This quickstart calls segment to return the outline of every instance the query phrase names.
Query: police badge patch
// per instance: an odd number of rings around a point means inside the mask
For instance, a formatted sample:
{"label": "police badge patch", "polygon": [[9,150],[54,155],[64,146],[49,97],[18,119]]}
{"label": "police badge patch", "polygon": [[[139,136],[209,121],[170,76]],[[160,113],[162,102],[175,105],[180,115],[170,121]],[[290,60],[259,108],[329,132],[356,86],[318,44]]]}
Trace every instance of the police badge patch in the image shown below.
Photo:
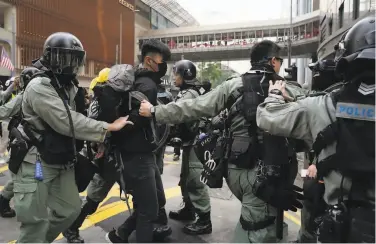
{"label": "police badge patch", "polygon": [[359,120],[371,121],[375,121],[375,106],[373,105],[350,103],[338,102],[336,106],[336,117],[352,119]]}

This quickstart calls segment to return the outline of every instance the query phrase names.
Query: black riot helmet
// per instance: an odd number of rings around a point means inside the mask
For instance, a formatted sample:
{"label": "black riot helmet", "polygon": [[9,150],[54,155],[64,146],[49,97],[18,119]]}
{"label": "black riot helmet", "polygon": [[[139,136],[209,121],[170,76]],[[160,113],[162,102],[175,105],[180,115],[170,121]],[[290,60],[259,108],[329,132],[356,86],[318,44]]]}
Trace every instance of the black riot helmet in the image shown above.
{"label": "black riot helmet", "polygon": [[38,69],[34,67],[26,67],[20,74],[20,81],[19,85],[21,89],[25,89],[28,84],[30,81],[33,75],[34,75],[39,72],[39,69]]}
{"label": "black riot helmet", "polygon": [[[346,73],[351,76],[355,74],[372,66],[374,70],[375,54],[375,16],[369,16],[357,22],[352,28],[351,27],[341,40],[335,47],[336,54],[335,58],[336,64],[336,71],[340,73]],[[350,71],[353,74],[349,74]]]}
{"label": "black riot helmet", "polygon": [[80,69],[84,65],[86,53],[80,40],[75,36],[69,33],[63,32],[58,32],[50,35],[46,40],[43,49],[43,54],[41,60],[42,64],[52,71],[54,74],[61,75],[77,75]]}
{"label": "black riot helmet", "polygon": [[188,60],[181,60],[177,62],[176,62],[173,68],[173,73],[175,74],[179,74],[182,78],[185,84],[190,85],[194,85],[197,83],[196,78],[197,71],[195,66],[194,63]]}
{"label": "black riot helmet", "polygon": [[336,64],[333,60],[320,60],[320,61],[308,65],[312,72],[312,90],[319,91],[323,91],[330,86],[339,81],[335,74],[335,70]]}

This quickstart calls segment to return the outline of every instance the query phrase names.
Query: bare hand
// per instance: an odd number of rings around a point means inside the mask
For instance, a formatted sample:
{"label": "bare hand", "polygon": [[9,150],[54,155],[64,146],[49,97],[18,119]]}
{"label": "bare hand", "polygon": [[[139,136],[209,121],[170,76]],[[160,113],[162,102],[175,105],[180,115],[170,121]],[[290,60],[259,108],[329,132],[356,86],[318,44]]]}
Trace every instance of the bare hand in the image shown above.
{"label": "bare hand", "polygon": [[144,117],[151,117],[152,115],[150,109],[154,106],[148,102],[149,101],[143,100],[141,103],[139,111],[139,114]]}
{"label": "bare hand", "polygon": [[293,98],[290,97],[287,92],[285,88],[286,88],[286,82],[281,80],[277,80],[273,85],[273,82],[271,81],[269,81],[269,93],[272,90],[276,89],[281,91],[282,93],[283,98],[288,101],[293,101]]}
{"label": "bare hand", "polygon": [[316,165],[313,164],[309,166],[307,170],[307,176],[311,178],[316,178],[317,174],[317,170]]}
{"label": "bare hand", "polygon": [[95,159],[98,159],[103,157],[104,156],[105,148],[104,144],[102,143],[101,142],[98,146],[98,151],[96,155],[95,154]]}
{"label": "bare hand", "polygon": [[121,117],[114,121],[113,123],[109,124],[108,129],[108,131],[117,131],[121,130],[124,126],[129,125],[134,125],[133,122],[129,121],[128,122],[128,117],[130,116],[125,116],[127,117]]}
{"label": "bare hand", "polygon": [[14,87],[17,88],[19,87],[20,78],[18,75],[16,78],[15,76],[14,83]]}

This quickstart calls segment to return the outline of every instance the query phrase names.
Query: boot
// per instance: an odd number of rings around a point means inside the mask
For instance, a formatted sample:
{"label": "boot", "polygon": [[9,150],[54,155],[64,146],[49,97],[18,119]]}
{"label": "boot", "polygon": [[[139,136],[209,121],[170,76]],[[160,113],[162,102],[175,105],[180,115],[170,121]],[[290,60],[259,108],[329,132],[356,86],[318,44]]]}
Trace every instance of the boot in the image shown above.
{"label": "boot", "polygon": [[163,207],[159,209],[158,218],[156,222],[158,224],[163,225],[167,225],[168,221],[167,215],[166,211],[164,207]]}
{"label": "boot", "polygon": [[155,227],[153,230],[153,242],[159,243],[164,242],[166,238],[172,234],[172,230],[170,226],[166,225],[162,225],[162,226]]}
{"label": "boot", "polygon": [[11,218],[16,216],[16,215],[15,211],[11,208],[9,203],[10,201],[10,199],[7,199],[1,195],[0,196],[0,213],[1,217],[6,218]]}
{"label": "boot", "polygon": [[183,208],[180,209],[176,211],[170,211],[169,216],[172,219],[180,221],[192,221],[196,219],[195,212],[193,206],[189,204],[183,202]]}
{"label": "boot", "polygon": [[166,225],[168,224],[168,220],[165,208],[163,207],[159,209],[158,218],[155,222],[155,224],[158,226],[153,229],[153,242],[155,242],[159,243],[164,242],[165,238],[172,234],[172,230],[170,226]]}
{"label": "boot", "polygon": [[84,239],[80,236],[79,231],[78,229],[74,230],[70,229],[68,229],[62,233],[65,238],[66,238],[68,244],[69,243],[84,243]]}
{"label": "boot", "polygon": [[212,225],[210,216],[210,212],[207,213],[199,214],[198,215],[198,220],[194,223],[189,224],[187,225],[183,228],[183,232],[190,235],[195,235],[208,234],[212,233]]}
{"label": "boot", "polygon": [[175,154],[174,153],[173,160],[174,161],[178,161],[180,157],[179,155]]}
{"label": "boot", "polygon": [[92,214],[95,213],[95,212],[99,205],[99,203],[92,200],[88,197],[87,196],[85,204],[82,206],[80,214],[68,229],[63,232],[62,233],[65,238],[66,238],[68,244],[69,243],[84,243],[84,239],[79,235],[79,229],[82,225],[87,216]]}

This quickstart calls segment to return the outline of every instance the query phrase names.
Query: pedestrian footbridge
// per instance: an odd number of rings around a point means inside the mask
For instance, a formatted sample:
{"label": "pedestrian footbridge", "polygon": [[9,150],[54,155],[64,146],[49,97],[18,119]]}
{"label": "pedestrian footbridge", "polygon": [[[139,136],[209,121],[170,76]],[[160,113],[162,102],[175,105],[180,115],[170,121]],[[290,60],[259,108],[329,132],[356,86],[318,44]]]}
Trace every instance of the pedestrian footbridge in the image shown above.
{"label": "pedestrian footbridge", "polygon": [[[222,25],[183,27],[158,30],[149,30],[139,35],[138,38],[139,50],[145,40],[153,38],[159,39],[170,47],[172,54],[172,61],[176,61],[183,58],[198,62],[199,61],[243,60],[249,58],[249,50],[254,44],[263,40],[270,40],[275,42],[282,47],[282,57],[287,56],[288,39],[290,30],[290,23],[289,19],[273,19],[275,20],[256,21],[244,23],[230,24]],[[292,43],[292,57],[310,57],[312,53],[315,53],[319,44],[319,27],[320,11],[319,10],[294,18],[292,22],[292,33],[291,37]]]}

